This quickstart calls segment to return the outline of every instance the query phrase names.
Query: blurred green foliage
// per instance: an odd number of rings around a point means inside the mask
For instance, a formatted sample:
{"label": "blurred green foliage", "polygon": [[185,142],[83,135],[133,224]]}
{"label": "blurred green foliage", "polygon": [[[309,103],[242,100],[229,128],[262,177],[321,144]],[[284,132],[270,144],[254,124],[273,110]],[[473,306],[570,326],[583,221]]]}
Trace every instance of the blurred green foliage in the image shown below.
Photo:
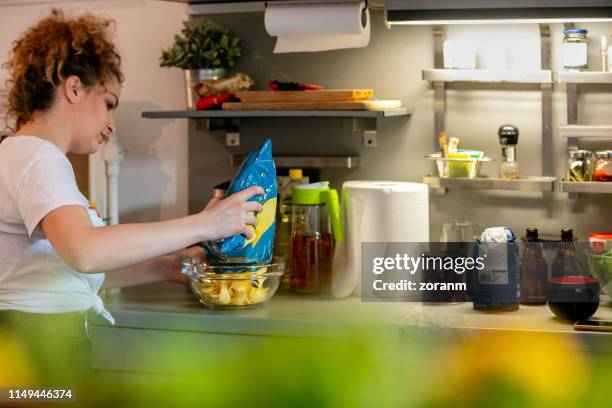
{"label": "blurred green foliage", "polygon": [[[137,359],[156,363],[163,373],[148,369],[141,372],[93,372],[79,393],[79,406],[96,407],[225,407],[248,406],[285,407],[518,407],[557,407],[608,406],[612,387],[611,357],[606,354],[586,355],[571,334],[547,334],[535,332],[495,332],[474,334],[467,336],[451,336],[448,331],[432,329],[404,329],[398,338],[371,326],[347,331],[335,337],[316,337],[317,333],[311,338],[235,336],[245,341],[225,342],[223,335],[214,342],[202,341],[213,334],[196,337],[185,332],[163,347],[144,336],[137,349],[117,347],[113,351],[117,360]],[[21,343],[8,341],[0,334],[0,380],[9,378],[16,366],[27,367],[26,361],[17,361],[15,355],[34,357],[32,353],[14,353]],[[75,350],[53,344],[54,340],[50,336],[38,338],[38,346],[55,350],[53,357],[44,364],[34,360],[34,367],[49,369],[49,361],[54,361],[62,379]]]}

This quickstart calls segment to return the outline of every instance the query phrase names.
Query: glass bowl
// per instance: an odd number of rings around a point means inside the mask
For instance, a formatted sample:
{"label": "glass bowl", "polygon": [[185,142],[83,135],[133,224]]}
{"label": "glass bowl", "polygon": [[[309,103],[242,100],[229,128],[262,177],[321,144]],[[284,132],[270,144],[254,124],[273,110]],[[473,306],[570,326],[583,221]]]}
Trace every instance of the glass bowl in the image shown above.
{"label": "glass bowl", "polygon": [[444,178],[462,177],[471,178],[475,178],[479,177],[481,165],[484,162],[490,162],[492,159],[485,157],[479,159],[473,158],[452,158],[442,157],[440,153],[435,153],[425,157],[430,160],[435,160],[437,170],[439,177]]}
{"label": "glass bowl", "polygon": [[204,306],[213,309],[237,309],[263,305],[275,294],[279,286],[281,277],[285,271],[285,263],[284,258],[273,258],[273,263],[267,264],[234,264],[212,265],[195,258],[184,259],[182,266],[182,273],[190,279],[190,286],[193,293]]}
{"label": "glass bowl", "polygon": [[604,293],[609,296],[612,296],[612,256],[610,251],[603,254],[598,254],[590,252],[586,254],[590,274],[598,280]]}

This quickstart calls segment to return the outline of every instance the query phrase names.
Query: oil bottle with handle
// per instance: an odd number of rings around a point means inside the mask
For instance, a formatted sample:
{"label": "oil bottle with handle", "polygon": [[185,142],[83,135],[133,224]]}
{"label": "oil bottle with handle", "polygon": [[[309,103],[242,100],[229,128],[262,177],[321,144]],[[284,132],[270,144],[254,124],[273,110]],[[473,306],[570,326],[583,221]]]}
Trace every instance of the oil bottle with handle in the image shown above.
{"label": "oil bottle with handle", "polygon": [[340,243],[344,241],[344,232],[341,218],[338,194],[336,190],[330,188],[328,182],[320,182],[311,184],[294,186],[292,193],[292,209],[293,221],[291,251],[291,259],[292,267],[290,281],[292,291],[299,293],[325,293],[330,291],[334,242]]}

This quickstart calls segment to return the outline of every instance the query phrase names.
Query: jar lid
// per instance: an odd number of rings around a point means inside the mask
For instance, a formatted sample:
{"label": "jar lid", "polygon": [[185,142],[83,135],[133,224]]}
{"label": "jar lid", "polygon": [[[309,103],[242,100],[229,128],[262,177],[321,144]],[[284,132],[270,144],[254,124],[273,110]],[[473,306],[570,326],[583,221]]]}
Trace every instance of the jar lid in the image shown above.
{"label": "jar lid", "polygon": [[605,150],[603,151],[599,151],[595,152],[595,156],[598,158],[612,158],[612,150]]}
{"label": "jar lid", "polygon": [[587,34],[588,32],[588,30],[587,29],[577,28],[567,28],[569,29],[564,29],[564,34]]}
{"label": "jar lid", "polygon": [[575,159],[586,159],[590,157],[591,155],[591,151],[587,150],[570,150],[569,153],[570,158]]}

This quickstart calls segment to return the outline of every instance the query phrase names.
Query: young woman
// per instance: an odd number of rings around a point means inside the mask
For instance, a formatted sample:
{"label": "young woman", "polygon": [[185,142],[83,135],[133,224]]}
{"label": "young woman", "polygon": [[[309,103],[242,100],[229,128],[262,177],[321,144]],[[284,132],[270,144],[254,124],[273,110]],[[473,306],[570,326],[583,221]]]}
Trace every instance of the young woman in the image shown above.
{"label": "young woman", "polygon": [[265,191],[259,187],[253,187],[223,199],[212,200],[200,213],[178,219],[149,223],[105,226],[77,188],[72,167],[66,157],[66,153],[87,154],[95,153],[116,129],[113,113],[119,104],[123,77],[120,66],[121,60],[111,40],[113,21],[86,14],[75,18],[70,18],[55,10],[15,40],[9,60],[4,66],[10,72],[8,111],[15,133],[0,142],[0,329],[19,326],[24,339],[42,336],[58,337],[58,343],[67,343],[57,328],[43,334],[36,328],[50,319],[76,329],[70,336],[77,350],[86,350],[84,312],[91,308],[112,322],[112,316],[106,311],[98,294],[99,289],[126,286],[177,279],[180,260],[199,251],[185,248],[198,242],[242,234],[250,238],[254,234],[249,227],[256,224],[255,212],[261,211],[261,205],[248,199]]}

